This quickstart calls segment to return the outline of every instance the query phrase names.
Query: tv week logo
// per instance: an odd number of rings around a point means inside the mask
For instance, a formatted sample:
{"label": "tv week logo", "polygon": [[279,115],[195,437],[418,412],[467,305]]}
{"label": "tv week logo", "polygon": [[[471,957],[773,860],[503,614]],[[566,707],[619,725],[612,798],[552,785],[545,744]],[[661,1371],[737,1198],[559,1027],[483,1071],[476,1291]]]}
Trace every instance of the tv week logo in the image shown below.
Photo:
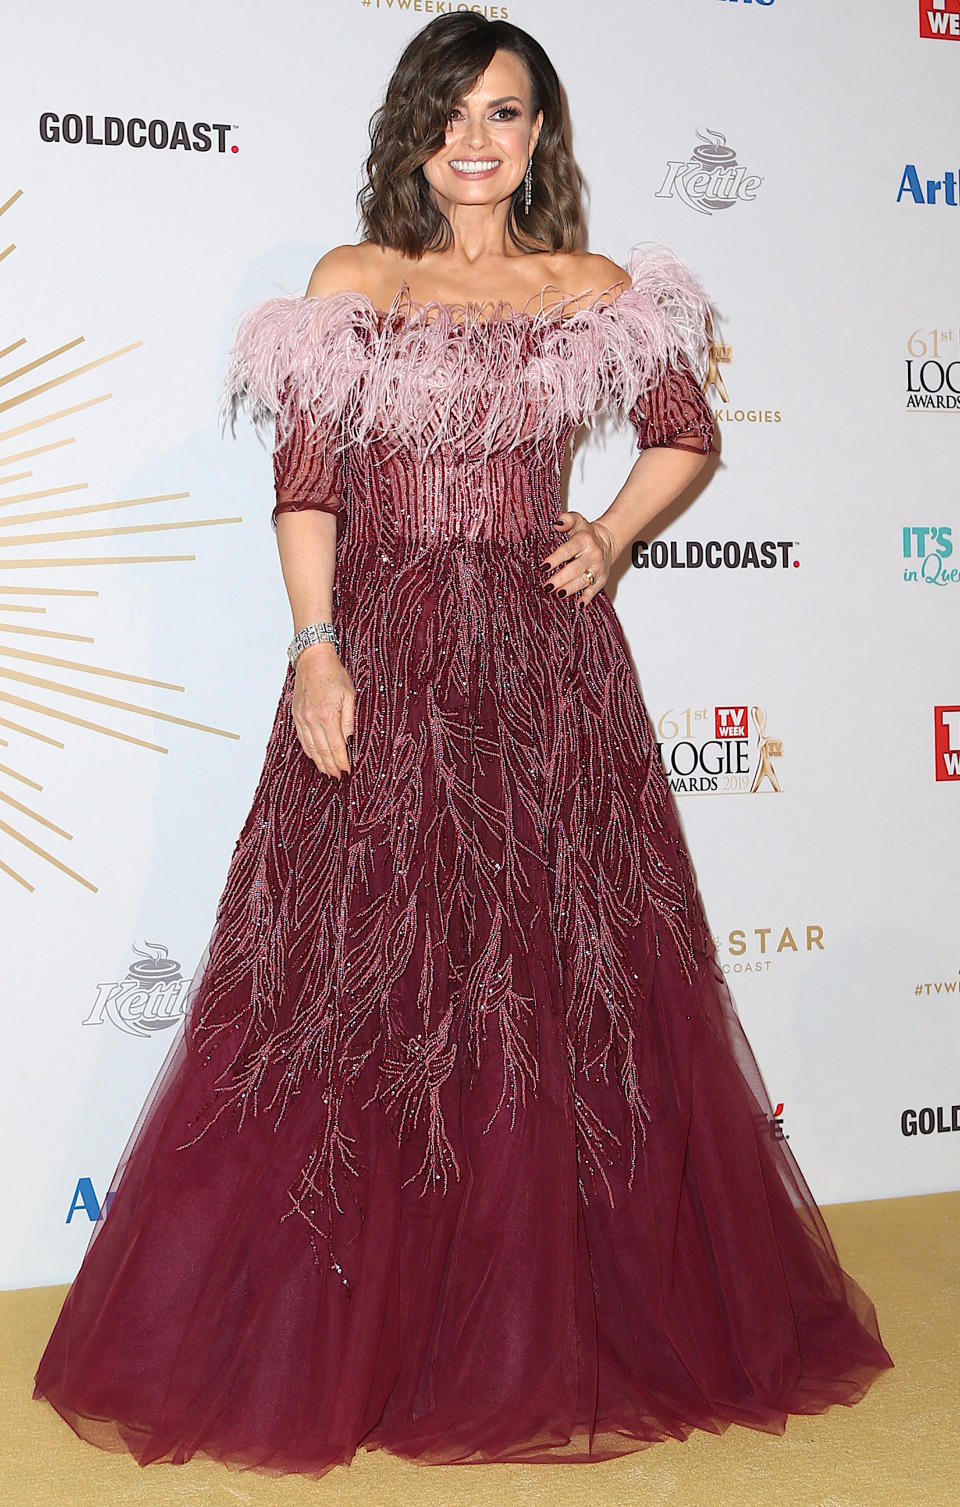
{"label": "tv week logo", "polygon": [[748,707],[744,706],[728,706],[715,708],[715,738],[719,740],[738,739],[742,740],[748,738]]}
{"label": "tv week logo", "polygon": [[934,708],[935,716],[936,781],[947,780],[960,780],[960,706],[939,706]]}
{"label": "tv week logo", "polygon": [[960,40],[960,0],[920,0],[919,11],[919,33],[922,38],[938,40]]}

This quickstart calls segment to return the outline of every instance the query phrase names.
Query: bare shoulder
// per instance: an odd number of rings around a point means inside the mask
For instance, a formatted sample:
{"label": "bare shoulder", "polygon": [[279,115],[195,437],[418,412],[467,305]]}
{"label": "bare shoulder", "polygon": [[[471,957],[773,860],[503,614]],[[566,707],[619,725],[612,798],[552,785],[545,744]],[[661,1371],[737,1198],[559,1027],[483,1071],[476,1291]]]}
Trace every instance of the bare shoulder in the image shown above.
{"label": "bare shoulder", "polygon": [[575,296],[570,303],[569,311],[585,306],[594,300],[598,303],[613,301],[631,282],[630,276],[624,269],[605,255],[577,250],[555,258],[553,281],[567,293]]}
{"label": "bare shoulder", "polygon": [[629,274],[613,260],[602,254],[586,252],[569,253],[567,283],[571,290],[594,296],[605,294],[611,298],[616,297],[631,281]]}
{"label": "bare shoulder", "polygon": [[322,297],[343,291],[364,292],[369,281],[370,271],[379,249],[371,244],[362,242],[355,244],[344,244],[333,247],[320,258],[313,269],[306,291],[307,297]]}

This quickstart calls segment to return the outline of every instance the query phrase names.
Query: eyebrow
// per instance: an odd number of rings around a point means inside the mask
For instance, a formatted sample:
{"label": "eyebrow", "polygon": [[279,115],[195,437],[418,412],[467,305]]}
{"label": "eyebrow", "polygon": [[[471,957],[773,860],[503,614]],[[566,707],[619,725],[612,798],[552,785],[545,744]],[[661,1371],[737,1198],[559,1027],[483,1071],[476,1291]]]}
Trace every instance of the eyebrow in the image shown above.
{"label": "eyebrow", "polygon": [[[522,105],[524,101],[518,96],[505,96],[489,101],[488,105],[492,107],[500,105],[509,102],[514,101]],[[461,96],[455,103],[460,104],[465,103],[465,97]]]}

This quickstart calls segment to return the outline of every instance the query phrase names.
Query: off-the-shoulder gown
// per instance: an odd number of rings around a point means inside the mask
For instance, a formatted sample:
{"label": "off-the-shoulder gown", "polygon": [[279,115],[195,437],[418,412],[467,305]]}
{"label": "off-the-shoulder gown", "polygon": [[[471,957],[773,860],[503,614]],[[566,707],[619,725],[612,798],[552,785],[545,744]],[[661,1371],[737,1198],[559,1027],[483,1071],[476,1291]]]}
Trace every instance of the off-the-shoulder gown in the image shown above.
{"label": "off-the-shoulder gown", "polygon": [[149,1461],[183,1462],[197,1451],[239,1468],[320,1475],[364,1445],[427,1463],[600,1459],[734,1422],[780,1434],[788,1416],[856,1402],[891,1361],[870,1299],[845,1270],[794,1155],[777,1132],[766,1087],[723,980],[620,622],[604,590],[583,607],[544,590],[541,561],[557,546],[563,460],[575,430],[604,416],[630,418],[639,444],[710,449],[714,422],[703,393],[709,304],[691,272],[662,246],[633,248],[627,287],[563,313],[413,302],[404,288],[385,311],[355,293],[266,299],[245,315],[230,362],[227,393],[273,432],[277,510],[317,508],[337,513],[334,616],[357,695],[351,770],[336,781],[303,754],[290,716],[294,673],[288,669],[253,804],[241,831],[186,1014],[111,1179],[106,1204],[37,1369],[35,1387],[85,1440]]}

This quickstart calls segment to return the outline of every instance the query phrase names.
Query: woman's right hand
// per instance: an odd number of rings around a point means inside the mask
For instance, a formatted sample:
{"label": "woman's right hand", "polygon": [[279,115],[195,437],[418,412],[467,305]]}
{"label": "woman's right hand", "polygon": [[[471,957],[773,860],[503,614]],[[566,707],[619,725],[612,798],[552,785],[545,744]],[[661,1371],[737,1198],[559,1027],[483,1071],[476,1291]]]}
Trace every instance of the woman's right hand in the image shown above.
{"label": "woman's right hand", "polygon": [[339,780],[342,772],[349,772],[351,767],[346,741],[354,732],[355,687],[333,644],[324,642],[308,646],[298,655],[295,668],[296,675],[292,701],[292,714],[300,745],[321,771]]}

